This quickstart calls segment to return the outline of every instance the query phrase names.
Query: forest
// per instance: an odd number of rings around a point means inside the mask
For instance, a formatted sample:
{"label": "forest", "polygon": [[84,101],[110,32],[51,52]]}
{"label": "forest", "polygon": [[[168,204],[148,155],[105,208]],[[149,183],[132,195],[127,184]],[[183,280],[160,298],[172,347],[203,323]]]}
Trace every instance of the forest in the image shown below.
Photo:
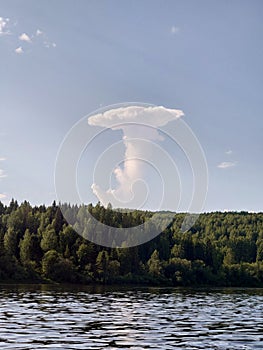
{"label": "forest", "polygon": [[[54,201],[51,206],[32,206],[26,201],[20,204],[13,199],[8,206],[0,202],[0,283],[66,283],[89,284],[131,284],[169,286],[234,286],[263,287],[263,213],[233,212],[215,212],[201,214],[190,230],[184,233],[180,229],[185,215],[181,213],[175,213],[172,221],[164,231],[149,242],[130,248],[125,248],[125,244],[120,248],[107,248],[85,239],[74,231],[74,226],[68,224],[65,220],[58,205]],[[131,227],[146,221],[154,214],[148,211],[133,210],[128,212],[114,211],[110,205],[106,208],[99,204],[82,207],[74,206],[71,210],[76,218],[85,215],[85,209],[101,222],[113,227]]]}

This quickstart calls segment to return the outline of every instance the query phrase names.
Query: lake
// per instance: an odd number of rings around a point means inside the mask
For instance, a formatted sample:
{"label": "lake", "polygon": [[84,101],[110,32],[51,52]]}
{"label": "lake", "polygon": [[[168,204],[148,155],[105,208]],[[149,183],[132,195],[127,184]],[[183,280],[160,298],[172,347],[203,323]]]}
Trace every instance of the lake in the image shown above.
{"label": "lake", "polygon": [[215,349],[263,349],[263,289],[204,289],[148,288],[130,287],[132,288],[37,285],[0,285],[0,349],[7,349],[118,349]]}

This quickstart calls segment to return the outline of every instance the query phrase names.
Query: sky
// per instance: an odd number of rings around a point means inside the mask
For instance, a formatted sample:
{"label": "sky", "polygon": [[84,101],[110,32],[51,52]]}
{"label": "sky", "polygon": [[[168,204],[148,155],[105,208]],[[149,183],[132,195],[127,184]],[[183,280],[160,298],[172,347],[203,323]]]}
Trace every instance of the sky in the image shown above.
{"label": "sky", "polygon": [[[109,105],[127,102],[145,103],[184,111],[183,119],[195,134],[206,156],[209,178],[207,197],[202,211],[230,210],[263,211],[263,166],[262,162],[263,140],[262,136],[263,126],[263,64],[263,4],[261,0],[183,1],[83,1],[28,1],[0,0],[0,200],[7,204],[13,197],[19,201],[28,200],[33,204],[50,203],[55,199],[54,172],[58,150],[66,134],[81,118]],[[119,131],[112,131],[98,145],[82,156],[80,167],[92,158],[94,163],[105,145],[111,140],[123,137]],[[88,188],[85,200],[95,203],[98,199],[91,188],[93,180],[83,175],[80,179],[81,187]],[[180,176],[183,181],[189,177],[186,167],[182,166]],[[169,152],[169,142],[160,142]]]}

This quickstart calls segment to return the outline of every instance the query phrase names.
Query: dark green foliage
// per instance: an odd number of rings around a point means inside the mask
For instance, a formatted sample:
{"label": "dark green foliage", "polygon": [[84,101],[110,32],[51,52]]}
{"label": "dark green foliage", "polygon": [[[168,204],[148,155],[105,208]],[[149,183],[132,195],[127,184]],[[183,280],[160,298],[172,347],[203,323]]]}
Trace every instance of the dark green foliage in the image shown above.
{"label": "dark green foliage", "polygon": [[[79,283],[131,283],[182,286],[205,285],[228,286],[263,286],[263,213],[258,213],[236,212],[224,213],[217,212],[200,215],[194,226],[188,232],[182,233],[180,229],[184,218],[184,214],[175,214],[173,220],[164,232],[149,242],[134,248],[106,248],[90,242],[84,237],[91,238],[96,232],[96,227],[87,216],[88,212],[103,223],[113,227],[131,227],[147,222],[153,213],[139,210],[126,212],[114,211],[110,204],[106,209],[100,205],[76,206],[63,205],[65,211],[68,215],[72,226],[68,225],[55,202],[49,207],[42,206],[33,207],[26,201],[19,205],[16,201],[12,200],[9,206],[4,206],[0,201],[0,281],[49,281]],[[110,234],[110,228],[105,227],[100,234],[102,238]],[[73,227],[83,229],[83,238],[75,232]],[[122,242],[122,247],[128,246],[128,238]],[[154,230],[153,223],[146,223],[149,229]]]}
{"label": "dark green foliage", "polygon": [[159,252],[156,250],[155,249],[147,263],[148,267],[149,273],[154,276],[160,276],[162,267],[161,262],[159,258]]}

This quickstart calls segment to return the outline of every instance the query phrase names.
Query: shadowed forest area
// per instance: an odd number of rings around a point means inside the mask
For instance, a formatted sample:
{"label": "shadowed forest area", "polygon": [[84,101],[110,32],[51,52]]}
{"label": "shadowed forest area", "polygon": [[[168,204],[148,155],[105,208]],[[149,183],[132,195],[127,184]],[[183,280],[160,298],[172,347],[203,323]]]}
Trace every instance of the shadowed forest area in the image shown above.
{"label": "shadowed forest area", "polygon": [[[175,214],[173,222],[162,233],[152,240],[142,245],[130,248],[106,248],[86,240],[75,232],[73,228],[67,224],[62,215],[59,207],[55,202],[50,206],[32,206],[26,201],[20,205],[13,199],[7,207],[0,202],[0,282],[56,282],[90,284],[94,283],[113,284],[131,284],[177,286],[196,286],[201,285],[224,286],[263,286],[263,213],[233,212],[216,212],[202,214],[188,232],[182,233],[180,229],[185,215],[180,213]],[[105,208],[98,203],[94,206],[90,204],[87,208],[91,214],[100,221],[110,226],[121,227],[129,227],[141,224],[151,217],[153,213],[146,211],[139,211],[121,212],[112,210],[111,206]],[[73,216],[80,217],[86,214],[82,207],[72,206],[71,209]]]}

